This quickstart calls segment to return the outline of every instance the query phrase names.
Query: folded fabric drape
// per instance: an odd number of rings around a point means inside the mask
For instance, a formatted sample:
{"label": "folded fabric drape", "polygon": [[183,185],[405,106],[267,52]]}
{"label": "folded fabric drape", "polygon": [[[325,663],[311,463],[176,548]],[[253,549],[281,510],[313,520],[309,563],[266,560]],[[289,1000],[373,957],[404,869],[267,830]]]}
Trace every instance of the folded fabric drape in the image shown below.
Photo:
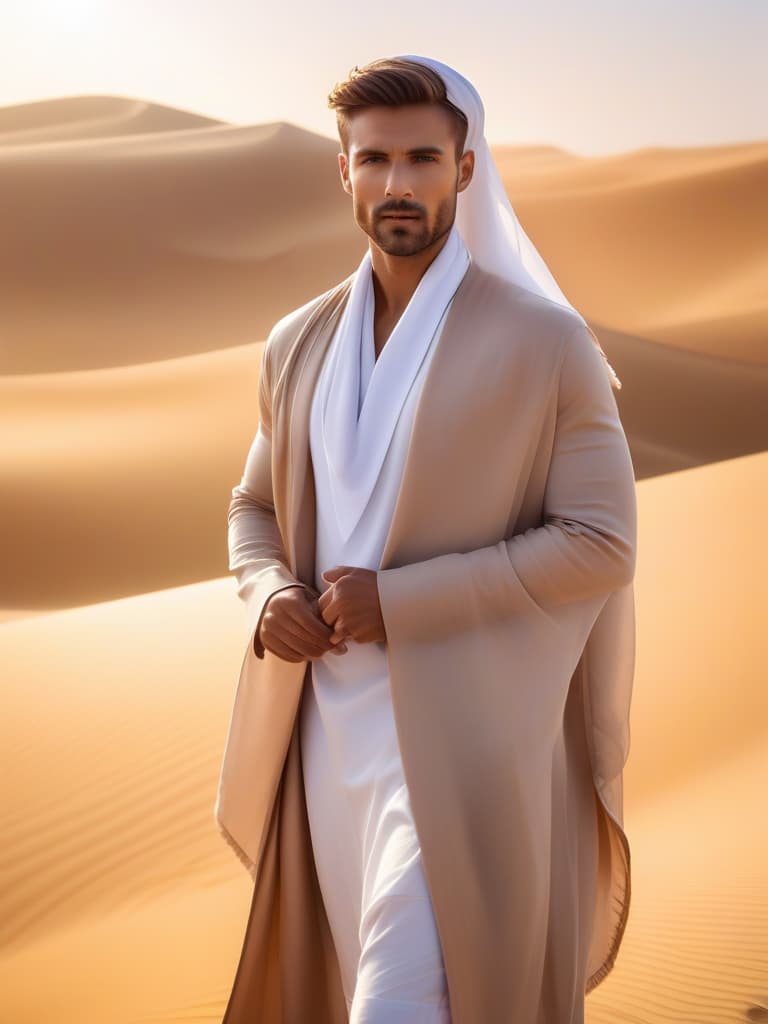
{"label": "folded fabric drape", "polygon": [[374,295],[370,249],[362,258],[314,395],[311,417],[325,455],[313,468],[325,477],[317,482],[318,489],[332,496],[337,523],[342,539],[347,540],[358,523],[374,489],[401,410],[435,332],[470,263],[470,255],[454,223],[443,247],[424,273],[409,302],[376,360],[374,345]]}
{"label": "folded fabric drape", "polygon": [[468,122],[468,130],[464,150],[474,150],[475,158],[472,181],[457,197],[456,225],[471,254],[472,259],[481,267],[573,310],[580,316],[602,356],[612,387],[620,390],[621,382],[607,358],[594,331],[566,298],[539,252],[522,227],[510,202],[484,134],[484,108],[480,95],[470,81],[450,66],[435,59],[413,54],[399,54],[396,58],[423,64],[439,74],[445,85],[448,100],[466,115]]}

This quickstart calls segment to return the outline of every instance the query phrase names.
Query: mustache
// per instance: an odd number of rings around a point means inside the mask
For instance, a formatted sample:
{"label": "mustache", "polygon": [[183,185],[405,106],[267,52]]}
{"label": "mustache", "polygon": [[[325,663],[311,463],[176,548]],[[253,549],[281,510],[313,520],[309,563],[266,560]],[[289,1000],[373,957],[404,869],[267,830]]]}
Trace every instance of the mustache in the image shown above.
{"label": "mustache", "polygon": [[422,207],[399,203],[395,204],[391,203],[379,208],[377,212],[377,217],[382,217],[391,214],[399,214],[422,215],[424,211]]}

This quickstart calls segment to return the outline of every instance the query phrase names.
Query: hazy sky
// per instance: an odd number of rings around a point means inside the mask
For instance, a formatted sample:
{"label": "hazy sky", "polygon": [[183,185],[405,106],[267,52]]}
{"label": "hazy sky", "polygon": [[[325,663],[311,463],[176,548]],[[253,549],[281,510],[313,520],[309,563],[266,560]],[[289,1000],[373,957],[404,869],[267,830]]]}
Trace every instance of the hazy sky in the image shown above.
{"label": "hazy sky", "polygon": [[551,143],[581,154],[609,153],[651,145],[703,145],[768,138],[768,2],[757,0],[481,0],[452,5],[448,0],[389,0],[384,4],[307,0],[297,3],[251,0],[0,0],[0,105],[81,94],[113,94],[169,104],[239,124],[284,120],[335,137],[335,121],[325,102],[330,89],[355,66],[377,57],[407,52],[429,55],[454,66],[477,86],[486,108],[486,135],[491,143]]}

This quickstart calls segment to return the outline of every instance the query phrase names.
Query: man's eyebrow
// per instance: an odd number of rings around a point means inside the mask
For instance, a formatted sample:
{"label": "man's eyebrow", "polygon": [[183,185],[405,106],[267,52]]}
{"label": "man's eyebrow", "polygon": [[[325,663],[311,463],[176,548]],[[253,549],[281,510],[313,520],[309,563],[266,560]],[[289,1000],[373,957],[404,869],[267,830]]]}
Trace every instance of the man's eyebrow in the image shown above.
{"label": "man's eyebrow", "polygon": [[[437,146],[419,146],[411,149],[407,151],[407,155],[421,155],[425,154],[432,155],[445,155],[445,151],[441,148]],[[355,151],[355,156],[361,157],[368,156],[385,156],[388,154],[384,151],[371,148],[363,148]]]}

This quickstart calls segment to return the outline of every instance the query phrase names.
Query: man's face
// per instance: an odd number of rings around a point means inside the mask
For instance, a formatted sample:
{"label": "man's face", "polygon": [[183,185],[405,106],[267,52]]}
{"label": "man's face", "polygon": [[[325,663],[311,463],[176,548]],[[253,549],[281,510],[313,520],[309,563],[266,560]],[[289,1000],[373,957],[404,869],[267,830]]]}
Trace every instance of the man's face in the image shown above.
{"label": "man's face", "polygon": [[449,112],[431,103],[395,107],[375,106],[356,111],[349,120],[348,158],[341,152],[338,157],[343,186],[352,197],[355,220],[381,250],[391,255],[410,256],[422,251],[447,234],[455,219],[457,194],[469,185],[474,164],[474,152],[467,151],[456,166],[455,143]]}

